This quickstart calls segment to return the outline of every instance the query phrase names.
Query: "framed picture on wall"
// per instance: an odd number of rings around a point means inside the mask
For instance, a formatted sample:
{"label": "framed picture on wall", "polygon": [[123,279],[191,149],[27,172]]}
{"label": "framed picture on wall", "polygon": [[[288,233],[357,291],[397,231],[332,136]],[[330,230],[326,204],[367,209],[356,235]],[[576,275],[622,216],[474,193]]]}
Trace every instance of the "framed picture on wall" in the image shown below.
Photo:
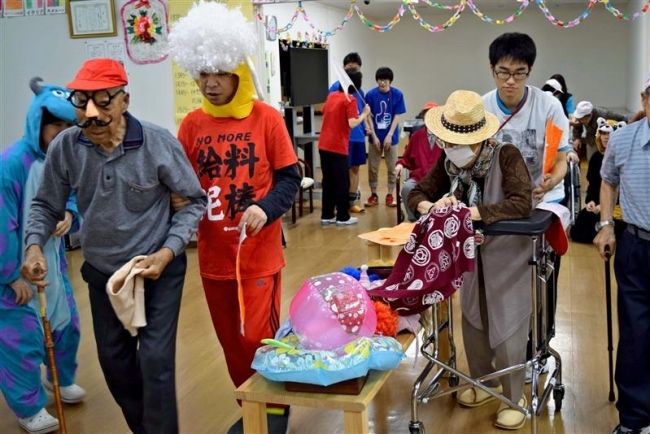
{"label": "framed picture on wall", "polygon": [[115,11],[114,0],[67,0],[67,10],[70,38],[84,38],[116,36],[117,32],[115,17]]}

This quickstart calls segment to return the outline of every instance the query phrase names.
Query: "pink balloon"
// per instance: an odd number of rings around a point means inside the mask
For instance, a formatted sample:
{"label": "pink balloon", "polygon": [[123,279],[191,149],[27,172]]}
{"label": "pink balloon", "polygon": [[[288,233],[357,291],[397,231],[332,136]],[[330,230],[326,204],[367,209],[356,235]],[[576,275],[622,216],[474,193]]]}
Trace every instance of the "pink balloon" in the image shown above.
{"label": "pink balloon", "polygon": [[361,336],[368,337],[373,336],[376,326],[376,314],[372,303],[366,291],[357,280],[343,273],[337,272],[311,278],[304,282],[302,286],[291,302],[289,314],[294,331],[306,349],[333,349],[341,346]]}

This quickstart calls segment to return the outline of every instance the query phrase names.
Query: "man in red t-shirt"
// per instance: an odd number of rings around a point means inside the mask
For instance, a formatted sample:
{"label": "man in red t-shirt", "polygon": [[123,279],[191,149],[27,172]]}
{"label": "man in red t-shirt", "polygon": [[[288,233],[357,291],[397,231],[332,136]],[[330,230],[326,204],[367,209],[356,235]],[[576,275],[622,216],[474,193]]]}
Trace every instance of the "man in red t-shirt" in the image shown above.
{"label": "man in red t-shirt", "polygon": [[[215,330],[222,346],[232,382],[238,387],[254,373],[250,366],[261,339],[273,337],[279,325],[281,284],[280,273],[285,264],[281,243],[281,217],[291,206],[301,181],[294,149],[282,118],[274,108],[256,99],[253,73],[246,60],[256,47],[256,34],[239,10],[230,10],[221,4],[204,2],[194,6],[187,15],[179,20],[170,35],[170,49],[175,61],[193,76],[203,96],[202,106],[191,112],[184,118],[179,128],[178,137],[208,196],[207,211],[198,228],[198,257],[203,286]],[[242,230],[248,238],[240,242]],[[237,37],[230,33],[237,27]]]}
{"label": "man in red t-shirt", "polygon": [[322,187],[322,204],[321,225],[335,224],[340,225],[349,225],[357,223],[359,219],[350,216],[348,197],[350,180],[348,174],[348,146],[350,130],[363,122],[371,111],[367,103],[359,116],[355,97],[350,95],[360,88],[362,75],[360,71],[355,71],[346,71],[354,86],[349,86],[349,89],[342,89],[339,83],[339,90],[329,94],[323,108],[323,120],[319,140],[319,149],[321,168],[323,174]]}

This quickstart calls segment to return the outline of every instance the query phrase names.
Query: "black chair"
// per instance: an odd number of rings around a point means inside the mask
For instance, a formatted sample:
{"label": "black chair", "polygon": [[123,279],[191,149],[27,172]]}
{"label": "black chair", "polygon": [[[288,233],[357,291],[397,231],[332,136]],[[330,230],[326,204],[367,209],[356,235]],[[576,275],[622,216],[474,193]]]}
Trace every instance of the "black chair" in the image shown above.
{"label": "black chair", "polygon": [[[309,203],[309,212],[312,213],[314,208],[313,205],[313,191],[315,182],[313,176],[312,168],[302,159],[298,159],[298,165],[301,177],[301,184],[297,196],[292,205],[292,223],[296,224],[297,216],[302,218],[304,211],[304,193],[308,191]],[[298,213],[296,213],[296,208],[298,208]]]}

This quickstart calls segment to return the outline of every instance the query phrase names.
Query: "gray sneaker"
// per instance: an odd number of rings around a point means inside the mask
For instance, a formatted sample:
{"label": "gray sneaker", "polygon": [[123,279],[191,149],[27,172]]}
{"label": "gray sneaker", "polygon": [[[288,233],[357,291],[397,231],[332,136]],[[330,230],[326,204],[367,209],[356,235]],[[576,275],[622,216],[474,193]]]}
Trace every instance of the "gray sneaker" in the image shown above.
{"label": "gray sneaker", "polygon": [[325,226],[335,224],[337,223],[335,216],[334,218],[328,219],[321,219],[321,225]]}

